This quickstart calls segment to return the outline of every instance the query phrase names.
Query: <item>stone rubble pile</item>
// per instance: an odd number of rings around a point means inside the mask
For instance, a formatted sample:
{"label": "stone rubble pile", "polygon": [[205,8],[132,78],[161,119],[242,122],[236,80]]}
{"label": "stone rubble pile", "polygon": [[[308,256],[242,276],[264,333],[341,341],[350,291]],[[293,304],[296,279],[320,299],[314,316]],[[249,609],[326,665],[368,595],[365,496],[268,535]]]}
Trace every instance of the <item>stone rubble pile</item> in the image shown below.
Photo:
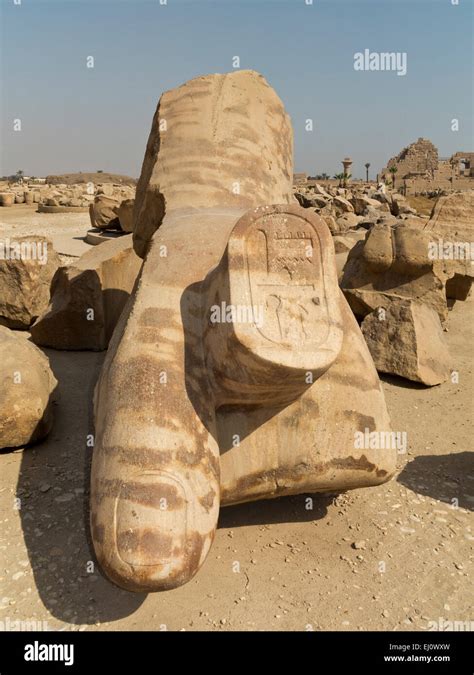
{"label": "stone rubble pile", "polygon": [[367,229],[381,222],[394,224],[397,220],[402,221],[417,215],[416,210],[411,207],[405,197],[399,193],[379,190],[374,187],[364,187],[353,184],[348,188],[331,186],[324,188],[317,183],[310,186],[299,185],[294,187],[294,197],[301,206],[311,209],[323,218],[333,235],[343,234],[350,230]]}
{"label": "stone rubble pile", "polygon": [[117,213],[122,201],[133,202],[135,194],[135,188],[131,186],[117,183],[77,183],[79,184],[30,185],[16,184],[6,188],[0,188],[0,206],[6,207],[18,204],[38,204],[39,211],[52,212],[60,212],[66,209],[90,209],[92,227],[122,229],[126,232],[131,232],[130,218],[127,211],[123,211],[122,219],[125,227],[121,227],[120,219],[117,219]]}

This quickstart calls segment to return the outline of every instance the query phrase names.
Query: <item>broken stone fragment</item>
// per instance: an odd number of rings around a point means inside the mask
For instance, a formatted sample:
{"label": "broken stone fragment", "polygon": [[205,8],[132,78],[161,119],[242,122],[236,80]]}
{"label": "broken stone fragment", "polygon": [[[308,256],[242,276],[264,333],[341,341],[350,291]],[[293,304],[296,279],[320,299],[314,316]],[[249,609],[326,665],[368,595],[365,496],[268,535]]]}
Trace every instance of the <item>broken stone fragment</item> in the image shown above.
{"label": "broken stone fragment", "polygon": [[380,201],[370,198],[364,195],[354,195],[350,200],[353,207],[356,215],[366,215],[367,210],[372,208],[373,209],[380,210],[382,205]]}
{"label": "broken stone fragment", "polygon": [[336,196],[333,200],[333,205],[336,212],[336,216],[341,216],[341,214],[354,213],[354,208],[348,200],[341,196]]}
{"label": "broken stone fragment", "polygon": [[439,198],[434,207],[430,216],[430,220],[426,225],[426,229],[443,238],[449,241],[457,241],[470,242],[474,241],[474,189],[456,193],[445,196]]}
{"label": "broken stone fragment", "polygon": [[443,323],[448,316],[447,296],[465,300],[471,286],[474,270],[470,260],[438,255],[436,244],[438,237],[434,230],[406,225],[402,220],[396,228],[382,223],[376,225],[369,231],[365,240],[358,243],[350,252],[344,270],[341,287],[354,313],[361,319],[380,306],[386,307],[392,300],[406,298],[425,304],[437,312]]}
{"label": "broken stone fragment", "polygon": [[14,204],[15,198],[15,194],[13,193],[0,193],[0,205],[6,207],[11,206]]}
{"label": "broken stone fragment", "polygon": [[378,371],[395,375],[430,386],[437,385],[447,380],[452,370],[452,363],[444,337],[442,327],[437,313],[428,306],[409,300],[394,300],[385,308],[377,308],[362,321],[361,329],[376,367]]}
{"label": "broken stone fragment", "polygon": [[102,229],[119,229],[120,227],[119,221],[117,216],[117,212],[120,205],[120,201],[114,197],[103,194],[98,194],[90,205],[89,210],[92,227]]}
{"label": "broken stone fragment", "polygon": [[358,225],[361,220],[361,217],[356,215],[352,212],[347,212],[341,216],[336,219],[336,222],[339,232],[347,232],[348,230],[355,229]]}
{"label": "broken stone fragment", "polygon": [[50,368],[47,357],[34,345],[22,336],[0,325],[0,448],[11,448],[23,446],[40,440],[48,434],[53,424],[52,403],[52,395],[57,382]]}
{"label": "broken stone fragment", "polygon": [[51,297],[49,305],[31,328],[32,339],[36,344],[66,350],[80,350],[84,349],[99,350],[106,349],[116,324],[133,287],[142,262],[133,251],[131,235],[125,235],[117,239],[102,243],[88,251],[75,264],[58,268],[51,285]]}
{"label": "broken stone fragment", "polygon": [[355,245],[359,241],[363,240],[365,237],[365,231],[360,232],[348,232],[343,235],[337,235],[333,237],[333,241],[335,249],[335,253],[342,253],[349,252]]}
{"label": "broken stone fragment", "polygon": [[409,215],[416,214],[416,210],[410,206],[408,202],[404,196],[400,194],[396,193],[391,193],[391,201],[390,208],[392,215],[397,217],[405,214]]}
{"label": "broken stone fragment", "polygon": [[127,199],[123,200],[118,208],[117,214],[120,224],[121,229],[125,232],[130,233],[133,231],[133,221],[134,199]]}
{"label": "broken stone fragment", "polygon": [[0,324],[13,329],[27,329],[46,308],[49,302],[51,281],[57,269],[62,264],[58,255],[54,250],[51,241],[45,237],[35,236],[10,238],[0,240]]}

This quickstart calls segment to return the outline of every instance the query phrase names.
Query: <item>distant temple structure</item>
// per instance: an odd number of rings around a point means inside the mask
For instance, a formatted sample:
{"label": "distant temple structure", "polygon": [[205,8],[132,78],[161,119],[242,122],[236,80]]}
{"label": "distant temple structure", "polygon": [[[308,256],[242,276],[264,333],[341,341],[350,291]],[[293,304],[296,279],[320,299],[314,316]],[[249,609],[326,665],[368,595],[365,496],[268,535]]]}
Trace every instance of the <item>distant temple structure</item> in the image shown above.
{"label": "distant temple structure", "polygon": [[436,147],[430,140],[420,138],[402,150],[397,156],[390,159],[385,168],[378,174],[378,180],[383,179],[387,181],[392,179],[391,167],[396,167],[395,179],[397,188],[407,194],[415,194],[437,189],[448,190],[464,190],[474,188],[474,152],[457,152],[448,158],[440,158]]}

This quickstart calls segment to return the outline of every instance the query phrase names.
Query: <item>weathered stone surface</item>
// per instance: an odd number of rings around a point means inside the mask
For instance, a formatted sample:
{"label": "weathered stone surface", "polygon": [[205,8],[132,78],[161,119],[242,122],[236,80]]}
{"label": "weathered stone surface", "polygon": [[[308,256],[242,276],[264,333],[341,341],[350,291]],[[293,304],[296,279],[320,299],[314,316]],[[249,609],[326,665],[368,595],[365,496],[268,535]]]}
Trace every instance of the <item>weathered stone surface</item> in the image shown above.
{"label": "weathered stone surface", "polygon": [[333,216],[329,215],[325,215],[319,214],[328,227],[330,231],[333,235],[339,234],[340,231],[336,221]]}
{"label": "weathered stone surface", "polygon": [[[429,306],[437,312],[443,323],[447,317],[447,306],[446,297],[453,295],[459,299],[465,299],[472,280],[474,271],[469,260],[456,260],[437,257],[432,254],[433,233],[423,228],[405,226],[402,220],[396,228],[378,223],[369,232],[364,242],[359,242],[350,252],[344,270],[341,287],[354,313],[361,318],[380,306],[387,307],[393,299],[412,299]],[[455,278],[454,282],[448,285],[449,280]]]}
{"label": "weathered stone surface", "polygon": [[444,339],[442,327],[437,313],[428,306],[408,300],[393,300],[386,309],[378,309],[366,316],[361,325],[362,331],[378,371],[396,375],[431,386],[439,384],[447,380],[452,370],[452,362]]}
{"label": "weathered stone surface", "polygon": [[108,196],[104,194],[101,194],[96,196],[93,203],[91,203],[89,208],[90,218],[92,226],[101,229],[116,229],[120,227],[119,221],[117,215],[118,209],[120,205],[119,201],[113,197]]}
{"label": "weathered stone surface", "polygon": [[416,209],[412,208],[409,204],[405,197],[397,193],[392,193],[391,198],[391,203],[390,208],[392,215],[396,216],[409,215],[416,215]]}
{"label": "weathered stone surface", "polygon": [[23,446],[40,440],[48,434],[53,424],[52,403],[52,395],[57,382],[49,366],[48,358],[24,337],[0,325],[0,448],[11,448]]}
{"label": "weathered stone surface", "polygon": [[[215,206],[226,206],[234,208],[249,208],[258,204],[292,203],[292,167],[293,137],[290,120],[275,92],[261,75],[253,71],[240,70],[232,73],[199,77],[163,94],[160,100],[154,117],[136,193],[134,243],[136,252],[143,257],[152,234],[159,227],[165,213],[182,207],[207,208]],[[168,120],[166,131],[159,128],[162,120]],[[185,98],[190,105],[182,105]]]}
{"label": "weathered stone surface", "polygon": [[[269,207],[256,209],[237,221],[239,213],[218,209],[167,215],[154,237],[135,296],[124,313],[112,341],[95,394],[96,441],[92,479],[92,529],[101,533],[95,545],[101,565],[112,579],[131,590],[169,588],[187,581],[204,559],[213,537],[204,533],[215,526],[218,507],[218,455],[221,463],[221,500],[223,504],[308,491],[341,489],[372,484],[388,479],[394,470],[394,453],[354,449],[354,432],[367,426],[374,430],[389,429],[389,422],[376,373],[358,327],[338,289],[330,234],[314,213],[291,206],[293,220]],[[251,219],[261,218],[275,233],[284,226],[294,233],[307,231],[314,248],[315,265],[305,274],[296,263],[303,239],[272,239],[271,280],[279,281],[278,295],[257,296],[265,259],[258,234],[260,224]],[[262,336],[255,325],[210,324],[211,307],[233,302],[237,306],[248,306],[242,254],[246,247],[253,272],[252,301],[270,311],[268,334]],[[140,508],[138,523],[131,516],[130,487],[107,495],[106,485],[130,485],[133,476],[135,502],[153,489],[155,507],[169,493],[177,507],[166,513]],[[199,533],[197,553],[191,566],[170,551],[186,549],[182,534],[186,531]],[[169,544],[164,553],[139,547],[143,531]],[[279,250],[295,257],[289,273],[278,263]],[[115,531],[110,511],[118,498],[120,519]],[[152,421],[145,427],[130,411],[139,410]],[[163,246],[170,250],[180,250],[180,256],[159,257]],[[159,381],[164,372],[172,373],[172,387]],[[232,449],[232,434],[240,435],[240,447]],[[201,289],[199,283],[216,264],[216,269]],[[304,382],[308,372],[316,381],[312,388]],[[193,506],[186,518],[184,495]],[[214,386],[209,392],[205,383],[210,376]],[[141,467],[142,475],[131,472],[133,465]],[[156,354],[148,345],[162,345]],[[309,281],[318,268],[322,276]],[[313,222],[319,235],[310,235]],[[155,422],[152,410],[161,411]],[[294,429],[289,437],[281,429]]]}
{"label": "weathered stone surface", "polygon": [[[153,196],[136,196],[148,213],[137,241],[147,249],[140,279],[114,333],[95,392],[96,439],[91,476],[91,525],[95,551],[103,569],[114,582],[133,591],[169,589],[189,581],[205,560],[215,532],[220,505],[297,493],[354,488],[388,481],[395,468],[396,450],[359,449],[355,443],[355,432],[368,428],[377,432],[391,429],[382,390],[363,336],[338,287],[332,239],[324,221],[311,210],[291,204],[291,142],[278,143],[274,124],[291,138],[291,128],[279,100],[261,77],[240,71],[239,76],[209,76],[167,94],[174,107],[165,111],[164,119],[181,119],[180,108],[206,112],[189,130],[190,147],[199,140],[206,153],[199,159],[213,188],[204,190],[198,172],[187,174],[170,152],[165,156],[169,171],[158,175],[172,202],[185,184],[179,208],[167,209],[158,229],[146,229],[153,215],[160,213]],[[237,156],[246,203],[235,202],[226,172],[223,183],[221,150],[232,145],[235,129],[259,129],[255,142],[242,144]],[[146,157],[140,182],[150,190],[149,178],[155,163]],[[267,145],[260,150],[267,168],[255,165],[261,128]],[[237,128],[228,106],[246,106]],[[211,112],[217,145],[209,141],[208,116]],[[201,97],[195,110],[189,92]],[[184,151],[176,143],[174,150],[179,160]],[[216,85],[221,89],[216,106]]]}
{"label": "weathered stone surface", "polygon": [[121,229],[126,232],[129,233],[133,232],[133,221],[134,199],[128,199],[122,201],[118,209],[117,214],[120,224]]}
{"label": "weathered stone surface", "polygon": [[61,261],[58,255],[54,250],[51,241],[44,237],[25,236],[11,239],[3,239],[0,243],[0,325],[6,326],[13,329],[27,329],[45,309],[49,303],[51,281]]}
{"label": "weathered stone surface", "polygon": [[451,241],[461,241],[470,242],[474,241],[474,190],[455,193],[440,198],[435,205],[431,214],[430,219],[425,228]]}
{"label": "weathered stone surface", "polygon": [[319,195],[309,192],[306,193],[298,192],[294,194],[298,202],[302,207],[307,208],[311,207],[316,208],[324,208],[327,204],[327,200]]}
{"label": "weathered stone surface", "polygon": [[336,214],[338,216],[349,213],[354,213],[354,208],[350,201],[341,196],[336,196],[333,200],[333,204],[335,208]]}
{"label": "weathered stone surface", "polygon": [[313,188],[315,194],[319,195],[323,197],[328,200],[332,199],[331,195],[320,185],[319,184],[315,184]]}
{"label": "weathered stone surface", "polygon": [[380,210],[382,205],[380,201],[368,197],[364,195],[354,195],[350,201],[354,209],[355,215],[365,215],[369,208]]}
{"label": "weathered stone surface", "polygon": [[335,249],[335,253],[341,253],[348,252],[354,247],[357,242],[365,239],[365,232],[348,232],[343,235],[337,235],[333,237],[333,241]]}
{"label": "weathered stone surface", "polygon": [[345,232],[358,226],[362,218],[363,217],[358,216],[353,213],[349,212],[344,214],[336,219],[337,228],[339,232]]}
{"label": "weathered stone surface", "polygon": [[391,175],[389,171],[390,167],[397,167],[396,179],[401,179],[407,177],[421,175],[432,176],[438,165],[438,149],[428,140],[420,137],[417,141],[404,148],[397,156],[390,159],[386,168],[382,170],[382,174],[385,174],[387,178]]}
{"label": "weathered stone surface", "polygon": [[106,349],[116,324],[132,290],[142,262],[134,253],[130,234],[112,241],[106,242],[88,251],[75,264],[58,268],[51,285],[51,301],[31,329],[32,339],[36,344],[66,350],[79,350],[83,349],[100,350]]}
{"label": "weathered stone surface", "polygon": [[14,193],[0,193],[0,205],[6,207],[14,205],[15,197]]}

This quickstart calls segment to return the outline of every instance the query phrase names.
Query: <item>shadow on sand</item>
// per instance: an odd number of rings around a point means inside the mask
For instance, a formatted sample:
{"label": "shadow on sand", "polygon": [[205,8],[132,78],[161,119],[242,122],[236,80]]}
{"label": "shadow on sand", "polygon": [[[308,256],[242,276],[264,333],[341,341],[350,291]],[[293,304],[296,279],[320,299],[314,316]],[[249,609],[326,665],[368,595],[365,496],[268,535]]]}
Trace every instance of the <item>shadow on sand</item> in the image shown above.
{"label": "shadow on sand", "polygon": [[438,500],[453,506],[457,506],[474,511],[474,452],[461,452],[456,454],[419,456],[407,464],[396,479],[408,488],[418,493]]}
{"label": "shadow on sand", "polygon": [[54,407],[55,421],[51,432],[44,442],[26,449],[23,453],[16,495],[21,499],[20,514],[24,538],[37,589],[44,605],[55,618],[73,624],[91,624],[116,620],[134,613],[147,595],[127,592],[115,586],[102,576],[96,563],[89,532],[89,485],[92,450],[87,444],[87,435],[93,433],[92,399],[94,386],[106,352],[70,352],[45,349],[58,382]]}

